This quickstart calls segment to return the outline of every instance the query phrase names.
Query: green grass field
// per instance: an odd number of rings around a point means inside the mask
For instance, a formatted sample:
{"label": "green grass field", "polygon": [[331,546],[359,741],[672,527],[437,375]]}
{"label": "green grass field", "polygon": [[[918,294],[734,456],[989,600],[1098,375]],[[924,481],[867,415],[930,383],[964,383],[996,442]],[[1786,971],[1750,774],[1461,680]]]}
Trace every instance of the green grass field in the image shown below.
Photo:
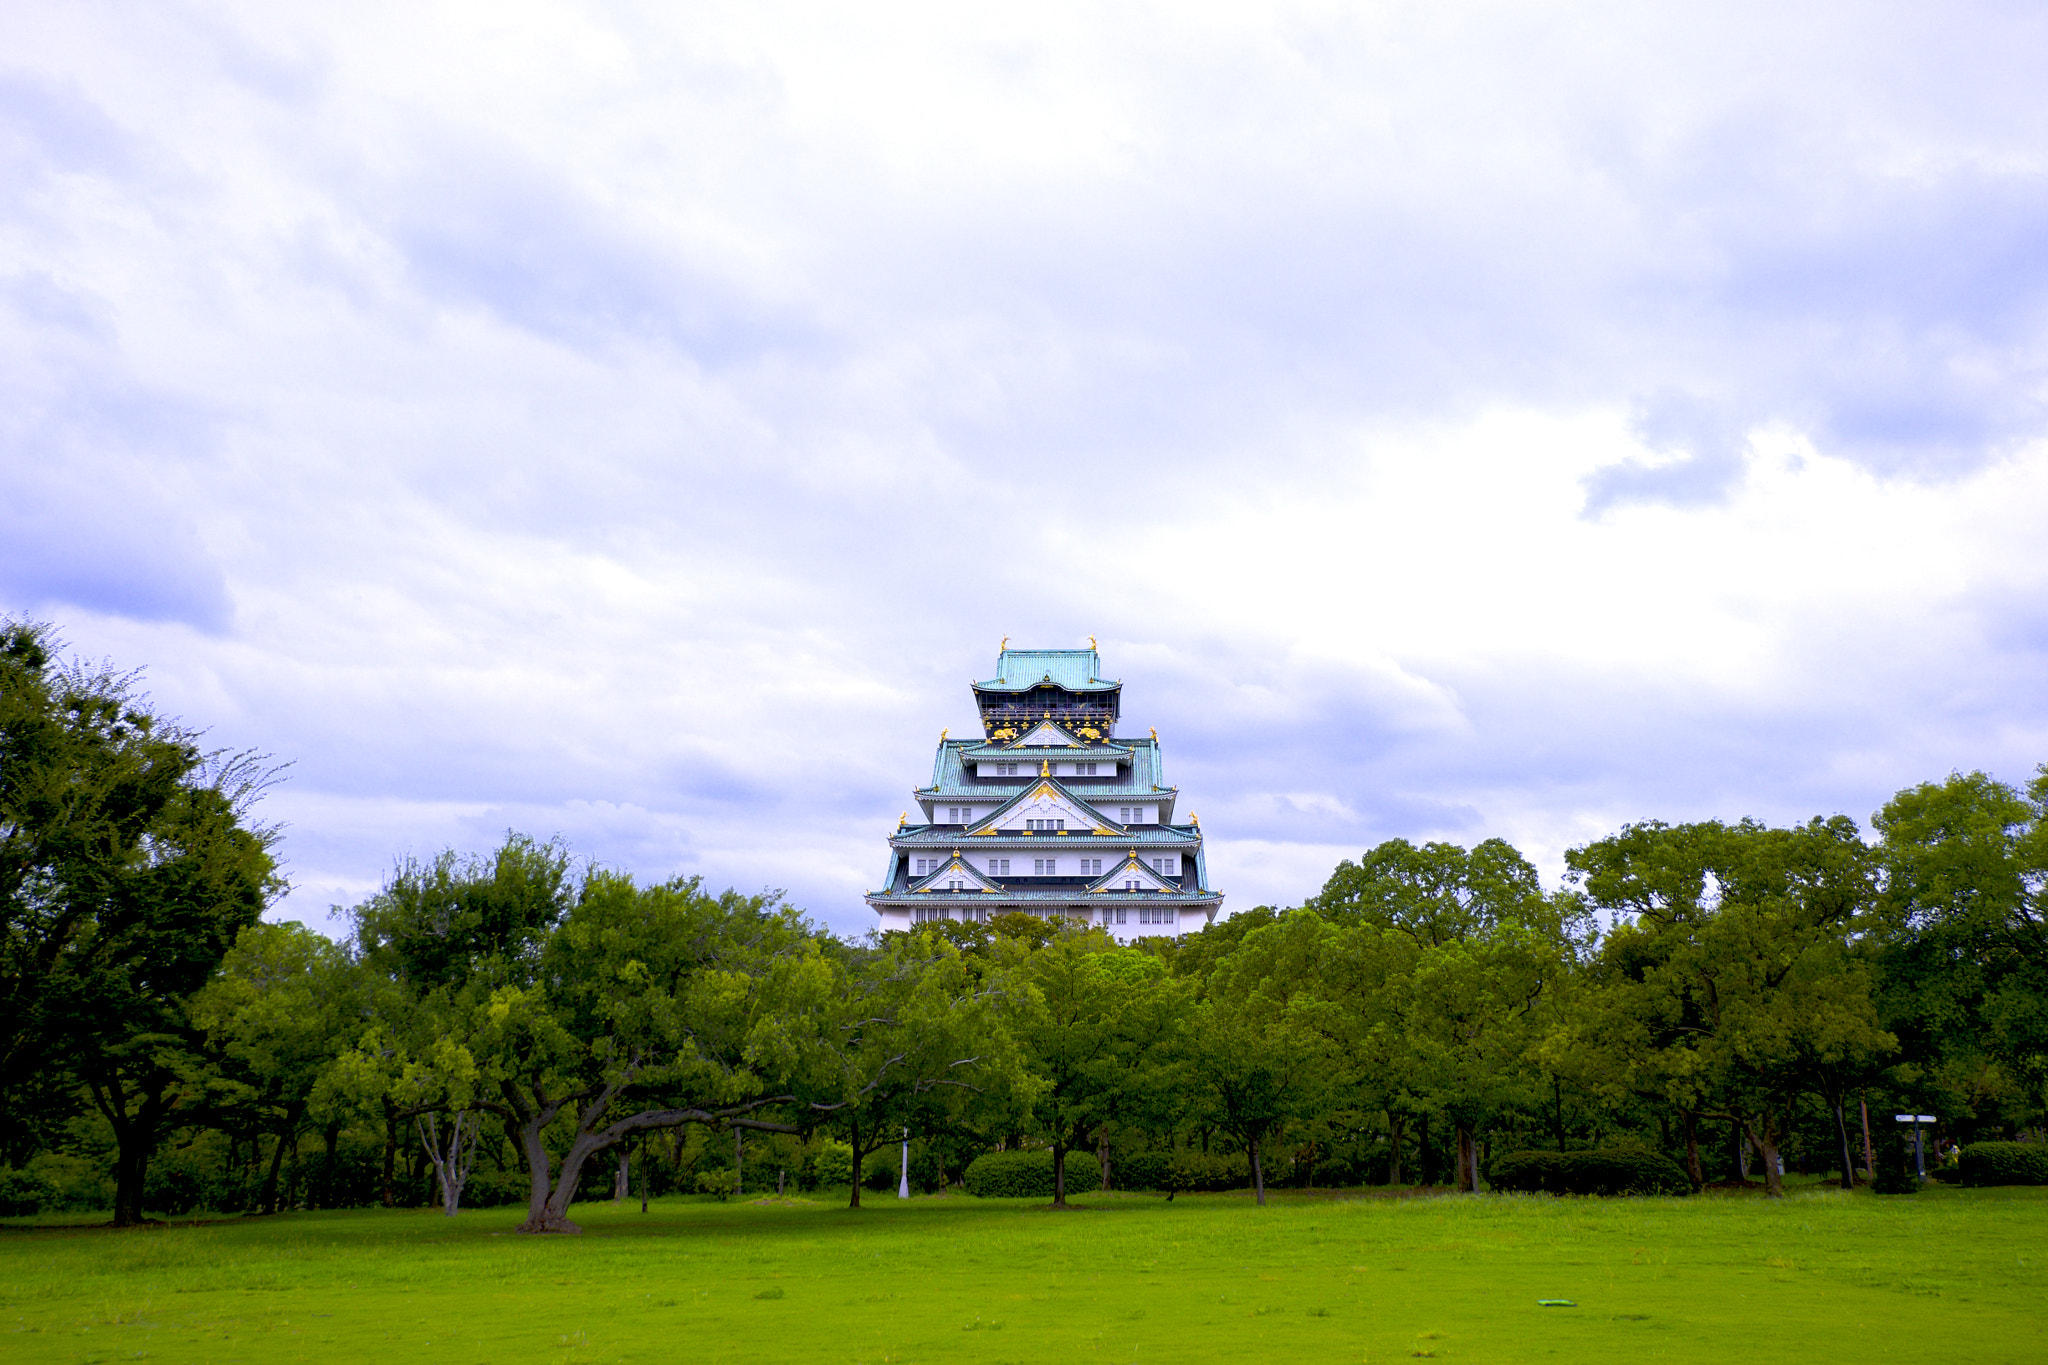
{"label": "green grass field", "polygon": [[[2048,1189],[1957,1190],[1886,1199],[1814,1188],[1777,1203],[1746,1196],[1604,1201],[1505,1196],[1406,1198],[1284,1195],[1263,1211],[1243,1197],[1093,1197],[1085,1210],[1059,1214],[1023,1202],[879,1198],[858,1214],[826,1202],[578,1207],[586,1235],[535,1240],[510,1234],[517,1212],[357,1211],[116,1231],[15,1225],[0,1231],[0,1356],[7,1361],[807,1361],[836,1362],[1531,1361],[2048,1362]],[[1574,1299],[1575,1308],[1539,1308],[1542,1298]]]}

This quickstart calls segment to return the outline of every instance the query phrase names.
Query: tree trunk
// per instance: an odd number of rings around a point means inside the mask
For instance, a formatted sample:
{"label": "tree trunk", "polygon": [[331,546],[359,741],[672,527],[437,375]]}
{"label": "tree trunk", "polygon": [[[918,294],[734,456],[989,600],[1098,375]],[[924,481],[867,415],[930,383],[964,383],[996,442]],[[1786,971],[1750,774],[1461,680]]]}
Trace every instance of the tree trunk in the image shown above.
{"label": "tree trunk", "polygon": [[278,1213],[278,1183],[284,1152],[290,1129],[288,1125],[279,1131],[265,1179],[257,1201],[257,1211],[262,1214]]}
{"label": "tree trunk", "polygon": [[1260,1206],[1264,1206],[1266,1202],[1262,1163],[1261,1142],[1256,1138],[1247,1143],[1256,1202]]}
{"label": "tree trunk", "polygon": [[97,1107],[110,1124],[116,1141],[114,1225],[122,1228],[147,1222],[143,1205],[148,1163],[158,1144],[161,1124],[173,1101],[165,1088],[145,1089],[145,1097],[133,1114],[128,1111],[129,1091],[117,1074],[87,1081]]}
{"label": "tree trunk", "polygon": [[1390,1157],[1389,1184],[1392,1188],[1402,1184],[1402,1149],[1403,1127],[1401,1117],[1392,1110],[1388,1110],[1391,1158]]}
{"label": "tree trunk", "polygon": [[861,1206],[861,1182],[862,1170],[866,1153],[860,1142],[860,1131],[858,1117],[850,1119],[849,1134],[852,1151],[852,1173],[850,1181],[850,1208],[858,1210]]}
{"label": "tree trunk", "polygon": [[1101,1169],[1100,1191],[1107,1192],[1111,1189],[1111,1152],[1108,1132],[1106,1123],[1100,1129],[1098,1157]]}
{"label": "tree trunk", "polygon": [[525,1120],[519,1127],[519,1144],[528,1166],[530,1181],[528,1217],[518,1230],[529,1233],[580,1233],[582,1229],[551,1204],[552,1159],[547,1151],[543,1137],[544,1130],[559,1111],[559,1106],[551,1106]]}
{"label": "tree trunk", "polygon": [[630,1176],[629,1153],[623,1148],[619,1154],[615,1175],[612,1203],[623,1204],[630,1196]]}
{"label": "tree trunk", "polygon": [[395,1104],[387,1097],[382,1100],[386,1132],[386,1142],[382,1160],[381,1175],[382,1204],[387,1209],[395,1206],[394,1168],[398,1143],[397,1134],[397,1117]]}
{"label": "tree trunk", "polygon": [[1779,1154],[1776,1142],[1777,1132],[1770,1115],[1759,1115],[1756,1123],[1744,1120],[1743,1125],[1762,1160],[1768,1197],[1783,1198],[1783,1183],[1779,1165]]}
{"label": "tree trunk", "polygon": [[1063,1135],[1056,1135],[1054,1141],[1054,1198],[1052,1208],[1067,1208],[1065,1183],[1065,1158],[1068,1149]]}
{"label": "tree trunk", "polygon": [[1704,1188],[1706,1183],[1699,1147],[1697,1127],[1697,1115],[1691,1111],[1686,1111],[1684,1117],[1684,1131],[1686,1143],[1686,1164],[1687,1174],[1696,1192]]}
{"label": "tree trunk", "polygon": [[1420,1183],[1424,1186],[1433,1186],[1435,1182],[1434,1156],[1429,1139],[1429,1116],[1426,1110],[1418,1119],[1418,1160]]}
{"label": "tree trunk", "polygon": [[1838,1133],[1841,1167],[1840,1188],[1853,1189],[1855,1184],[1853,1155],[1844,1112],[1844,1103],[1838,1100],[1831,1105]]}
{"label": "tree trunk", "polygon": [[1741,1124],[1736,1120],[1731,1119],[1729,1131],[1730,1143],[1729,1151],[1730,1167],[1730,1178],[1738,1183],[1747,1184],[1747,1158]]}
{"label": "tree trunk", "polygon": [[1863,1134],[1864,1167],[1866,1179],[1875,1180],[1873,1149],[1867,1103],[1867,1098],[1859,1096],[1859,1104]]}
{"label": "tree trunk", "polygon": [[1566,1134],[1562,1109],[1561,1080],[1553,1075],[1553,1114],[1554,1134],[1558,1152],[1563,1153],[1566,1149]]}
{"label": "tree trunk", "polygon": [[1478,1193],[1477,1157],[1473,1132],[1466,1124],[1459,1124],[1456,1128],[1457,1188],[1462,1192]]}

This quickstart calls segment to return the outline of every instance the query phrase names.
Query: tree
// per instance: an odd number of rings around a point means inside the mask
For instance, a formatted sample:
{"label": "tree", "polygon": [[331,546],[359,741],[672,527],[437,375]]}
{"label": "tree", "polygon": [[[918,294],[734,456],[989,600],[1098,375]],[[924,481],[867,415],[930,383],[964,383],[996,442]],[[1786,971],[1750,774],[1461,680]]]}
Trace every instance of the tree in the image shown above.
{"label": "tree", "polygon": [[342,947],[298,923],[258,924],[243,929],[212,980],[195,996],[191,1017],[206,1039],[208,1097],[211,1107],[247,1115],[250,1131],[274,1134],[271,1160],[255,1205],[259,1212],[275,1212],[279,1206],[279,1174],[287,1147],[294,1143],[326,1072],[349,1044],[348,1029],[362,1006],[353,965]]}
{"label": "tree", "polygon": [[936,930],[880,936],[879,942],[822,955],[783,1001],[782,1025],[803,1017],[823,1024],[777,1040],[777,1049],[796,1077],[797,1121],[822,1121],[844,1137],[850,1149],[849,1208],[861,1207],[861,1175],[867,1155],[906,1134],[925,1136],[951,1125],[974,1098],[1015,1092],[1020,1080],[1015,1046],[994,1020],[990,1006],[1000,987],[979,974],[951,941]]}
{"label": "tree", "polygon": [[1117,1116],[1120,1097],[1142,1057],[1164,1040],[1157,1032],[1154,1012],[1146,1007],[1152,992],[1169,990],[1164,965],[1148,955],[1116,946],[1101,930],[1073,927],[1062,930],[1038,951],[1026,953],[1019,944],[1012,957],[1009,1025],[1022,1048],[1026,1065],[1037,1081],[1029,1114],[1054,1153],[1054,1208],[1067,1208],[1066,1155],[1087,1143],[1091,1133]]}
{"label": "tree", "polygon": [[1383,1037],[1397,1040],[1407,1104],[1451,1118],[1457,1142],[1457,1187],[1478,1190],[1477,1134],[1500,1111],[1533,1104],[1538,1042],[1547,1028],[1546,1011],[1573,968],[1587,919],[1575,896],[1546,896],[1534,867],[1504,840],[1488,839],[1469,851],[1441,841],[1418,847],[1398,839],[1382,843],[1357,862],[1342,863],[1308,907],[1364,936],[1347,956],[1372,967],[1372,998],[1353,1005],[1374,1017]]}
{"label": "tree", "polygon": [[255,758],[202,751],[193,733],[151,712],[136,691],[136,675],[56,661],[57,643],[46,625],[0,622],[0,1022],[0,1073],[9,1079],[8,1101],[19,1102],[23,1081],[66,1071],[79,1079],[117,1140],[115,1223],[139,1222],[148,1160],[190,1092],[200,1036],[189,1015],[190,998],[282,885],[268,851],[275,835],[247,824],[244,816],[266,781]]}
{"label": "tree", "polygon": [[2006,1072],[2024,1095],[2031,1120],[2048,1108],[2048,766],[2041,768],[2024,794],[1979,772],[1920,785],[1897,794],[1875,817],[1885,874],[1883,977],[1887,1015],[1907,1040],[1908,1054],[1926,1076],[1975,1076],[1989,1059]]}
{"label": "tree", "polygon": [[1567,855],[1591,902],[1616,914],[1605,954],[1630,964],[1615,983],[1638,1022],[1639,1037],[1667,1049],[1666,1086],[1705,1117],[1723,1117],[1739,1125],[1762,1156],[1769,1193],[1783,1194],[1777,1153],[1799,1096],[1818,1093],[1830,1101],[1845,1171],[1850,1169],[1842,1078],[1866,1069],[1896,1041],[1878,1025],[1867,964],[1852,951],[1852,941],[1875,896],[1873,861],[1853,822],[1839,816],[1784,830],[1756,824],[1637,825]]}
{"label": "tree", "polygon": [[1295,913],[1247,934],[1235,952],[1217,962],[1204,992],[1181,1031],[1181,1044],[1205,1117],[1243,1145],[1250,1166],[1256,1203],[1265,1205],[1264,1146],[1287,1125],[1317,1112],[1328,1098],[1333,1077],[1332,1055],[1325,1017],[1313,988],[1320,923],[1311,913]]}

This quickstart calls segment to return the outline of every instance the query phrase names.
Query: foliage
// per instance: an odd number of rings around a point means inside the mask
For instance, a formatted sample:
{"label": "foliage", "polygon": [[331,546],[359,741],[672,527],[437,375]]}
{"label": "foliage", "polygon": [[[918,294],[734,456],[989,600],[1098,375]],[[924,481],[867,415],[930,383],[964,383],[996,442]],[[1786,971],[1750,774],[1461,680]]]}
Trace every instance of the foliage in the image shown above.
{"label": "foliage", "polygon": [[[984,1198],[1052,1198],[1055,1192],[1054,1153],[1048,1148],[988,1152],[975,1159],[967,1168],[964,1182],[967,1193]],[[1087,1182],[1082,1189],[1099,1183],[1100,1171],[1092,1157],[1070,1153],[1068,1159],[1070,1184],[1078,1178]]]}
{"label": "foliage", "polygon": [[1634,1195],[1686,1195],[1693,1187],[1685,1171],[1664,1155],[1637,1150],[1623,1149],[1602,1151],[1521,1151],[1496,1156],[1487,1175],[1490,1184],[1501,1191],[1603,1196]]}
{"label": "foliage", "polygon": [[1963,1183],[1974,1186],[2013,1185],[2048,1185],[2048,1146],[2036,1143],[1986,1141],[1964,1145],[1960,1157],[1960,1167]]}

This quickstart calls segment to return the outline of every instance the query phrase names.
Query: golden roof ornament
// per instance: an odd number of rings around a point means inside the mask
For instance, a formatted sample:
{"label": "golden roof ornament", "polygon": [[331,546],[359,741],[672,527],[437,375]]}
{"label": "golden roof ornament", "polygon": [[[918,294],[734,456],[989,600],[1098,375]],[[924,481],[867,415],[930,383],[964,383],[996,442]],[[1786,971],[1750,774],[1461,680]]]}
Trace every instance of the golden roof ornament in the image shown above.
{"label": "golden roof ornament", "polygon": [[1089,635],[1088,638],[1092,650],[1098,649],[1096,639],[1093,635]]}
{"label": "golden roof ornament", "polygon": [[1150,727],[1150,734],[1151,738],[1156,745],[1157,742],[1157,732],[1156,727]]}
{"label": "golden roof ornament", "polygon": [[1006,635],[1002,638],[999,648],[999,653],[1007,651],[1008,642],[1010,637]]}
{"label": "golden roof ornament", "polygon": [[949,729],[942,727],[941,736],[942,743],[945,742],[949,734]]}
{"label": "golden roof ornament", "polygon": [[1049,760],[1042,760],[1040,777],[1050,777]]}

